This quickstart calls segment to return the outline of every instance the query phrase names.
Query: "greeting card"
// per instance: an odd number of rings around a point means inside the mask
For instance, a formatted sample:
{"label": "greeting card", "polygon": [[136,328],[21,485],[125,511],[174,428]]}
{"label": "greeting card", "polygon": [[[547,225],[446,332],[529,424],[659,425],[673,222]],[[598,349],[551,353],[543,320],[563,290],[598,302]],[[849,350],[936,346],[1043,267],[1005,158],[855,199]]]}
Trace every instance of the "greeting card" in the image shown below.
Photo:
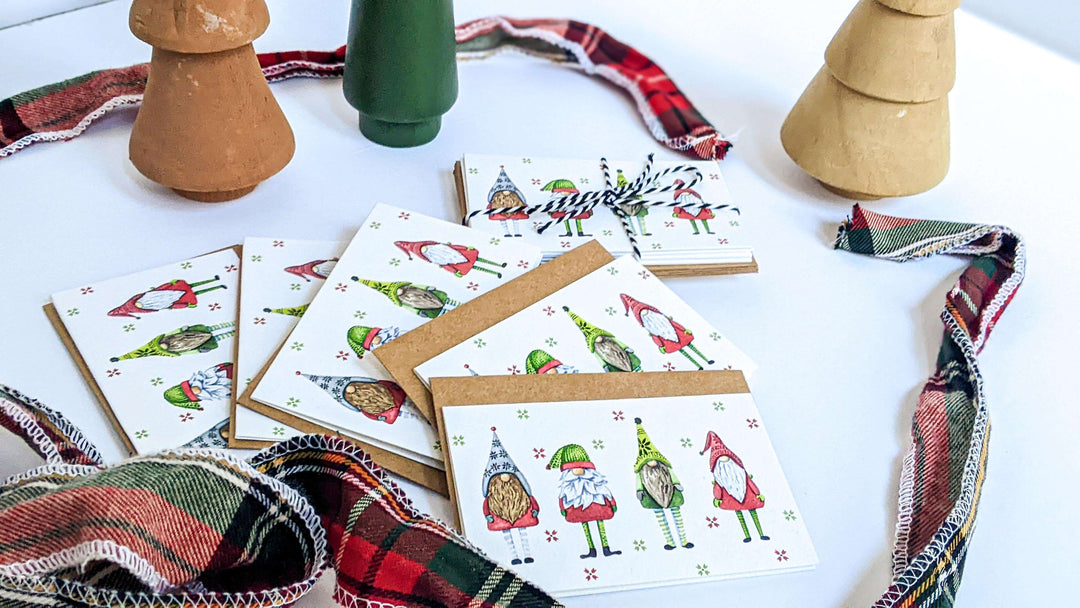
{"label": "greeting card", "polygon": [[528,271],[539,263],[539,249],[516,240],[498,237],[394,207],[377,204],[339,259],[326,281],[261,377],[256,377],[241,402],[254,401],[271,410],[339,432],[386,451],[441,470],[442,458],[434,430],[378,361],[369,353],[430,319],[436,318],[464,302]]}
{"label": "greeting card", "polygon": [[709,370],[738,369],[750,375],[756,367],[752,360],[666,286],[651,272],[629,256],[624,256],[590,273],[415,368],[416,375],[425,383],[438,376],[499,375],[592,372],[632,373],[644,371]]}
{"label": "greeting card", "polygon": [[451,492],[460,528],[467,538],[495,559],[558,597],[803,570],[817,563],[816,553],[755,404],[739,372],[684,372],[625,375],[597,374],[566,376],[436,378],[433,387],[451,475]]}
{"label": "greeting card", "polygon": [[[236,365],[239,395],[266,365],[291,331],[329,275],[347,243],[342,241],[313,241],[282,238],[249,238],[245,239],[241,275],[239,336]],[[238,404],[234,410],[229,442],[232,447],[260,447],[269,442],[280,441],[302,433],[299,429]]]}
{"label": "greeting card", "polygon": [[177,447],[226,447],[226,435],[233,392],[239,260],[239,246],[116,279],[89,284],[54,294],[46,310],[130,452],[141,454]]}
{"label": "greeting card", "polygon": [[[458,180],[463,213],[470,226],[509,238],[521,238],[542,248],[545,262],[594,237],[615,256],[632,254],[635,242],[642,262],[665,276],[692,274],[717,274],[757,271],[752,249],[744,232],[745,210],[735,203],[715,162],[618,161],[496,156],[466,154],[459,165]],[[571,204],[557,209],[543,207],[558,202]]]}

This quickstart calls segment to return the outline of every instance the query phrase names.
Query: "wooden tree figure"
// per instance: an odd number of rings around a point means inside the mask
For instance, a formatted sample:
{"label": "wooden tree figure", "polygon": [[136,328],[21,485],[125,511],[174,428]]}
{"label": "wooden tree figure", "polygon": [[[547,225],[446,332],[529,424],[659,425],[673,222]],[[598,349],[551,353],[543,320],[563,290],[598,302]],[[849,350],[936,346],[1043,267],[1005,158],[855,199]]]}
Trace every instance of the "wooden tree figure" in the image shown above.
{"label": "wooden tree figure", "polygon": [[860,0],[836,34],[825,52],[825,63],[791,111],[780,130],[783,147],[792,159],[826,188],[839,195],[860,200],[909,195],[928,190],[940,182],[947,173],[949,161],[949,121],[947,95],[955,80],[955,49],[953,11],[960,5],[960,0]]}
{"label": "wooden tree figure", "polygon": [[145,176],[195,201],[217,202],[235,199],[252,191],[258,183],[279,172],[290,160],[295,148],[292,130],[270,90],[251,44],[269,25],[269,15],[264,0],[133,0],[128,23],[135,36],[154,47],[144,99],[131,134],[129,153],[134,166]]}

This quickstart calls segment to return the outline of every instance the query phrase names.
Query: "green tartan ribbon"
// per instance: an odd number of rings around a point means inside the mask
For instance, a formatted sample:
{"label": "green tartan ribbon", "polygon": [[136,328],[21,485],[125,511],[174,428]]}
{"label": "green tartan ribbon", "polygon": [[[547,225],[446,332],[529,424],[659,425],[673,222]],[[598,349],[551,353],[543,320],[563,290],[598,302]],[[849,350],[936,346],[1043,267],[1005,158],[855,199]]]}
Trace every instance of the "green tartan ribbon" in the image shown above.
{"label": "green tartan ribbon", "polygon": [[547,608],[561,605],[549,595],[493,562],[444,525],[417,511],[389,478],[358,447],[336,438],[308,434],[273,446],[246,461],[225,452],[206,449],[171,450],[105,467],[96,449],[61,414],[0,385],[0,425],[24,439],[45,461],[45,465],[11,478],[0,486],[0,606],[18,608],[86,608],[90,606],[244,608],[290,605],[304,595],[329,566],[337,573],[336,601],[347,607],[361,606]]}
{"label": "green tartan ribbon", "polygon": [[990,424],[978,357],[991,331],[1023,281],[1025,266],[1025,247],[1019,235],[1001,226],[897,218],[866,211],[856,204],[851,219],[841,225],[835,245],[837,249],[899,261],[947,253],[972,256],[972,262],[947,294],[941,318],[946,329],[934,373],[922,389],[912,423],[912,444],[903,462],[899,494],[899,512],[893,556],[893,581],[874,607],[952,608],[960,583],[986,472]]}

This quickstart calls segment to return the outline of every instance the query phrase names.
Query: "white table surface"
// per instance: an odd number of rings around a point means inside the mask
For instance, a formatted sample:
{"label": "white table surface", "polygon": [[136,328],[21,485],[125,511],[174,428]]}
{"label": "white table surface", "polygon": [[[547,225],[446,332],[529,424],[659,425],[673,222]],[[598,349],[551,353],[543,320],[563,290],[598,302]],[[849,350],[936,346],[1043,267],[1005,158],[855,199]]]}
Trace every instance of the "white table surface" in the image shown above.
{"label": "white table surface", "polygon": [[[824,48],[850,8],[851,0],[759,2],[478,1],[458,0],[458,21],[509,10],[520,16],[570,16],[599,25],[660,63],[713,123],[726,132],[745,130],[722,170],[752,229],[761,274],[668,282],[761,365],[752,388],[819,554],[820,566],[807,573],[605,595],[569,601],[571,606],[659,603],[746,606],[866,606],[887,586],[900,457],[908,444],[909,418],[940,343],[939,309],[966,260],[946,256],[902,265],[834,251],[830,243],[851,202],[827,194],[788,160],[779,143],[779,124],[822,62]],[[114,461],[122,457],[120,445],[40,308],[54,291],[175,261],[254,236],[346,239],[377,200],[456,220],[450,168],[462,152],[580,157],[678,157],[655,144],[626,97],[580,73],[517,55],[460,64],[460,95],[435,142],[413,150],[389,150],[366,141],[355,128],[356,114],[342,98],[339,81],[297,80],[273,86],[298,139],[295,158],[285,170],[242,200],[217,206],[187,202],[143,179],[126,158],[133,108],[109,116],[73,142],[38,145],[0,162],[0,286],[0,380],[66,413]],[[927,194],[873,203],[871,209],[904,216],[1006,224],[1027,236],[1029,276],[990,340],[982,361],[994,424],[988,480],[959,598],[964,606],[1064,605],[1078,560],[1078,421],[1074,388],[1080,332],[1076,317],[1080,286],[1075,270],[1080,121],[1080,66],[960,11],[957,15],[958,82],[950,97],[953,123],[952,169],[944,182]],[[127,2],[112,2],[1,31],[0,97],[97,69],[146,61],[150,50],[127,31]],[[342,44],[347,29],[347,0],[291,2],[269,1],[273,21],[257,50],[328,49]],[[0,438],[0,475],[28,468],[34,459],[9,436]],[[445,517],[446,502],[410,487],[421,506]],[[326,585],[304,605],[329,605]]]}

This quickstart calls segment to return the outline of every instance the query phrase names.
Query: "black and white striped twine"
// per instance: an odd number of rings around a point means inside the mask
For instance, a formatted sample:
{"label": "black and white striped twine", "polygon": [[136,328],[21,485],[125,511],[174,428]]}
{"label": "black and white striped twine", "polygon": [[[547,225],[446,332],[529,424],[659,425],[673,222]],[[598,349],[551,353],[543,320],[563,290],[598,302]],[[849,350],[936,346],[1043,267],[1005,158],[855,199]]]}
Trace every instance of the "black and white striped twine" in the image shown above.
{"label": "black and white striped twine", "polygon": [[[642,205],[652,207],[668,208],[681,207],[690,211],[708,209],[718,210],[729,209],[740,214],[738,208],[731,205],[702,203],[690,205],[673,200],[650,200],[648,196],[662,194],[681,189],[690,189],[704,179],[698,168],[685,164],[676,165],[657,172],[653,172],[654,155],[650,153],[640,174],[632,181],[621,187],[612,185],[610,170],[606,158],[599,159],[605,183],[604,189],[553,196],[544,204],[522,207],[487,208],[470,212],[462,222],[467,225],[478,215],[489,216],[502,213],[522,212],[526,214],[571,211],[576,215],[585,213],[600,205],[607,207],[618,217],[631,244],[635,259],[641,259],[639,246],[630,222],[630,215],[623,209],[622,205]],[[659,185],[665,176],[673,178],[683,173],[687,177],[682,185],[676,186],[673,179],[665,185]],[[540,234],[555,223],[556,219],[551,219],[536,230]]]}

